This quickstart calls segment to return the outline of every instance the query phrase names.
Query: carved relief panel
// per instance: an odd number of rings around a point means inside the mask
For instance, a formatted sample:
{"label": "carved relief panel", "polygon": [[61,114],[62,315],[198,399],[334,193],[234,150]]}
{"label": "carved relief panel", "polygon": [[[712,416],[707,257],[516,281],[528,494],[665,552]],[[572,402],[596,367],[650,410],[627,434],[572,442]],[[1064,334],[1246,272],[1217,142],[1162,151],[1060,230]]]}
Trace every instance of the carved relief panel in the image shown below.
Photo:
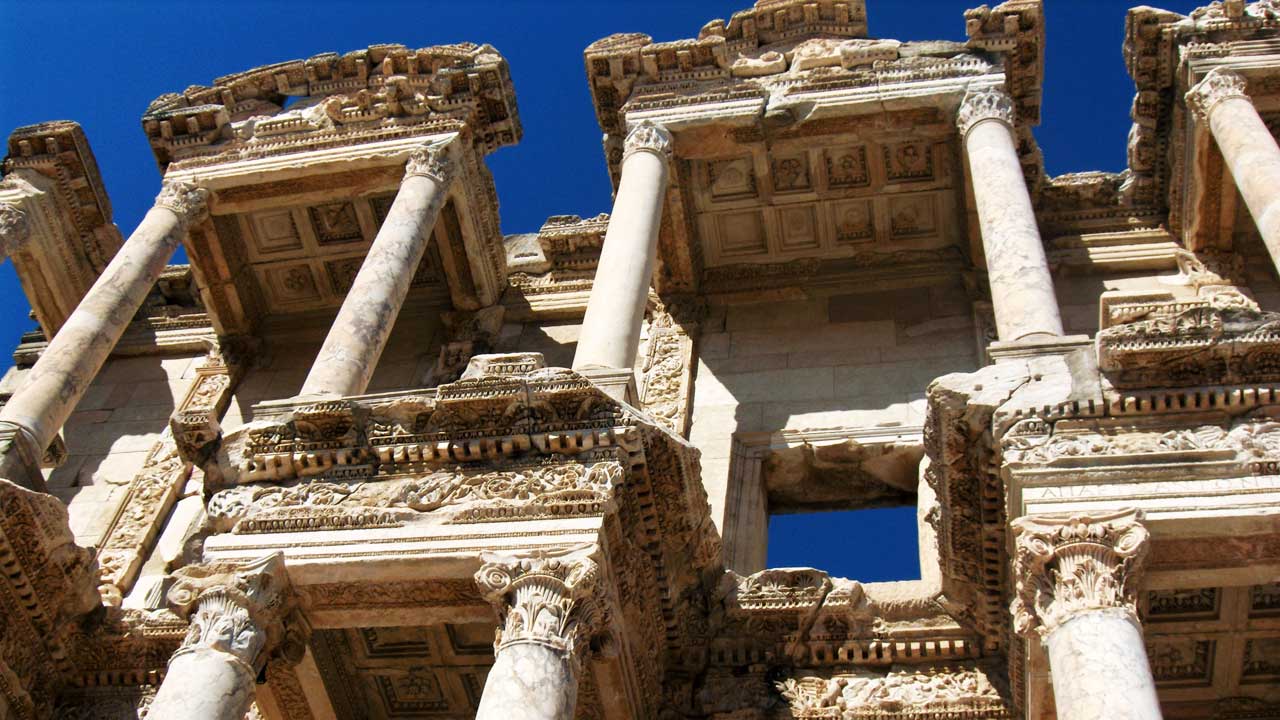
{"label": "carved relief panel", "polygon": [[905,141],[835,138],[750,148],[750,154],[694,161],[695,197],[699,215],[697,224],[708,265],[769,262],[803,258],[835,258],[861,253],[935,249],[956,241],[955,222],[947,221],[956,211],[948,145],[942,140],[920,139]]}

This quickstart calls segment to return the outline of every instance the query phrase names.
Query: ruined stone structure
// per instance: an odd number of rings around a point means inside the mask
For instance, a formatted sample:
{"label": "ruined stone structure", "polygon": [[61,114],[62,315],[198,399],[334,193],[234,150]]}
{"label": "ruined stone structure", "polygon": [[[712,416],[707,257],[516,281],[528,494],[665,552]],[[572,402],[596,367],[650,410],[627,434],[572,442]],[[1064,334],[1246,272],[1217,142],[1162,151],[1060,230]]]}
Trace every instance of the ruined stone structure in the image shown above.
{"label": "ruined stone structure", "polygon": [[[68,121],[14,130],[0,183],[0,247],[16,267],[41,329],[24,337],[0,391],[0,717],[175,720],[638,719],[1121,720],[1280,718],[1280,1],[1223,0],[1184,16],[1143,6],[1128,13],[1124,54],[1136,88],[1127,171],[1047,177],[1033,131],[1040,119],[1044,29],[1041,0],[1016,0],[960,13],[967,42],[870,39],[864,0],[763,0],[676,43],[615,34],[586,48],[585,67],[616,192],[609,216],[553,215],[537,233],[502,236],[487,154],[522,137],[507,61],[490,45],[382,46],[256,68],[156,99],[142,118],[164,185],[140,226],[122,240],[83,132]],[[922,580],[869,584],[809,568],[765,568],[768,515],[890,505],[918,507]],[[191,264],[168,265],[180,245]]]}

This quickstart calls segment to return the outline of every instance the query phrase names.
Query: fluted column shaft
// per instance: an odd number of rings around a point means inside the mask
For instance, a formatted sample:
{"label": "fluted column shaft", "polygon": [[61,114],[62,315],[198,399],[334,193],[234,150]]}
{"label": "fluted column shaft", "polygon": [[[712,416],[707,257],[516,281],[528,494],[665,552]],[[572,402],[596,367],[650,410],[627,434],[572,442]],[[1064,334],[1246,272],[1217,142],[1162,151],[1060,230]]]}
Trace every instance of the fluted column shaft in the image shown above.
{"label": "fluted column shaft", "polygon": [[656,257],[661,218],[667,187],[671,140],[667,131],[646,121],[635,127],[627,137],[619,184],[573,363],[575,369],[592,367],[629,368],[634,364]]}
{"label": "fluted column shaft", "polygon": [[1187,94],[1187,100],[1202,122],[1206,122],[1226,162],[1274,263],[1280,269],[1280,147],[1260,116],[1246,92],[1247,83],[1244,77],[1234,72],[1214,69]]}
{"label": "fluted column shaft", "polygon": [[475,720],[572,720],[575,711],[579,677],[588,641],[599,625],[599,567],[590,556],[517,558],[489,555],[475,578],[486,598],[496,606],[502,621],[495,649],[495,662],[487,677]]}
{"label": "fluted column shaft", "polygon": [[164,679],[149,710],[149,720],[243,720],[255,697],[256,680],[268,658],[275,655],[296,661],[305,651],[305,635],[299,633],[301,621],[291,617],[293,603],[281,553],[245,565],[221,564],[190,566],[180,569],[167,597],[174,611],[189,620],[190,627],[179,650],[172,656]]}
{"label": "fluted column shaft", "polygon": [[1014,107],[1012,99],[1000,89],[970,92],[963,101],[957,120],[964,142],[981,231],[993,306],[999,338],[1003,342],[1062,336],[1063,328],[1053,283],[1030,197],[1017,153],[1014,131]]}
{"label": "fluted column shaft", "polygon": [[[155,202],[131,236],[126,241],[49,344],[24,381],[0,413],[0,423],[14,430],[38,459],[59,432],[161,274],[172,255],[185,238],[187,227],[205,214],[208,191],[184,183],[166,182]],[[21,474],[20,469],[9,464],[17,460],[6,452],[0,476],[10,478]]]}
{"label": "fluted column shaft", "polygon": [[394,201],[359,270],[303,386],[300,395],[357,396],[366,390],[426,249],[440,209],[446,200],[452,173],[452,162],[449,157],[449,143],[417,149],[411,153],[404,178]]}
{"label": "fluted column shaft", "polygon": [[1078,516],[1067,518],[1027,517],[1012,523],[1017,534],[1015,559],[1016,595],[1012,608],[1015,632],[1025,637],[1042,640],[1048,651],[1058,720],[1158,720],[1162,718],[1136,609],[1137,588],[1148,547],[1148,536],[1138,512],[1127,511],[1098,517]]}

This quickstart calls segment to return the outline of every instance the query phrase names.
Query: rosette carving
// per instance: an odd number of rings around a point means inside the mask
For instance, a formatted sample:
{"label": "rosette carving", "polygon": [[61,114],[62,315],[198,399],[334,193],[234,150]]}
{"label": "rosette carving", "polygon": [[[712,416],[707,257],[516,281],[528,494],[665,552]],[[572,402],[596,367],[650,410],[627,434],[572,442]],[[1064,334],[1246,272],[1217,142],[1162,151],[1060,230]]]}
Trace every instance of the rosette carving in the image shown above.
{"label": "rosette carving", "polygon": [[1123,609],[1136,615],[1137,588],[1148,550],[1149,534],[1141,523],[1140,511],[1131,510],[1097,517],[1078,515],[1066,518],[1024,517],[1012,523],[1017,536],[1015,554],[1016,594],[1011,608],[1014,618],[1014,629],[1020,635],[1029,636],[1034,630],[1045,636],[1078,613],[1102,609]]}
{"label": "rosette carving", "polygon": [[454,164],[449,156],[447,143],[439,145],[429,145],[415,148],[410,152],[405,169],[405,178],[415,176],[426,177],[443,186],[447,186],[452,178],[454,170]]}
{"label": "rosette carving", "polygon": [[1185,98],[1189,108],[1194,112],[1201,121],[1207,122],[1210,114],[1216,105],[1225,100],[1235,98],[1249,100],[1246,90],[1247,82],[1243,75],[1220,68],[1216,68],[1210,72],[1186,94]]}
{"label": "rosette carving", "polygon": [[496,653],[511,645],[526,643],[539,644],[563,653],[578,661],[583,658],[586,643],[604,626],[603,592],[599,565],[591,554],[556,556],[541,554],[522,558],[484,554],[484,564],[475,575],[476,582],[485,598],[499,610],[501,624],[495,644]]}
{"label": "rosette carving", "polygon": [[169,210],[177,216],[184,227],[200,220],[207,212],[207,205],[209,197],[209,191],[190,183],[179,181],[165,180],[160,191],[155,200],[155,206]]}
{"label": "rosette carving", "polygon": [[635,126],[628,134],[625,141],[623,160],[637,152],[649,152],[657,155],[665,161],[669,161],[672,154],[672,139],[670,133],[661,126],[646,120]]}
{"label": "rosette carving", "polygon": [[282,554],[276,553],[247,564],[217,563],[184,567],[174,573],[176,580],[166,595],[171,608],[190,623],[188,631],[175,657],[202,648],[227,654],[236,662],[243,663],[255,676],[269,657],[275,655],[296,662],[305,650],[306,628],[297,613]]}
{"label": "rosette carving", "polygon": [[996,120],[1012,128],[1016,117],[1015,106],[1012,97],[1002,89],[990,88],[968,92],[962,102],[957,115],[957,125],[962,136],[967,135],[971,129],[979,123],[986,120]]}

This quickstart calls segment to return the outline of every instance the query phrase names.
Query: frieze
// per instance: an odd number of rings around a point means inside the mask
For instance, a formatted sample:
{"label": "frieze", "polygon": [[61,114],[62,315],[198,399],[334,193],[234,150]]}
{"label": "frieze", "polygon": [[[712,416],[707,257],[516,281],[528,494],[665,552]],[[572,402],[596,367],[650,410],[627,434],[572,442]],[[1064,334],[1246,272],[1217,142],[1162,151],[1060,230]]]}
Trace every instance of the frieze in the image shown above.
{"label": "frieze", "polygon": [[778,690],[789,703],[795,718],[837,718],[848,720],[859,718],[907,718],[930,717],[932,712],[947,718],[1001,719],[1012,717],[1010,705],[985,670],[973,664],[956,666],[894,667],[885,672],[867,669],[839,673],[830,678],[810,677],[792,678],[777,683]]}
{"label": "frieze", "polygon": [[1185,460],[1198,457],[1207,460],[1235,460],[1246,468],[1265,468],[1260,463],[1280,461],[1280,423],[1267,420],[1242,420],[1226,428],[1214,424],[1168,430],[1116,432],[1069,432],[1033,435],[1013,432],[1006,434],[1002,442],[1002,455],[1005,462],[1012,464],[1076,465],[1091,459],[1133,457],[1141,456],[1144,462],[1151,462],[1153,454],[1166,454],[1171,459]]}

